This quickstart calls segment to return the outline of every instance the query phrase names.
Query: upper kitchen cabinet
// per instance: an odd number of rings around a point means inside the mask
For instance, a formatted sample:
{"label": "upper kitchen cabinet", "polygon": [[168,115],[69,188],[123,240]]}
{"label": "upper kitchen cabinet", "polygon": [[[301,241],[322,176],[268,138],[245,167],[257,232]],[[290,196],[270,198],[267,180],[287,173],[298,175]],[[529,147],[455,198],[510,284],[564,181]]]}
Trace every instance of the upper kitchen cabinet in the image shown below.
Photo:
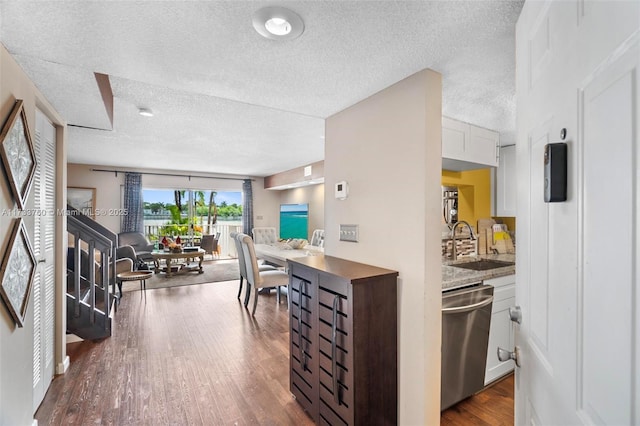
{"label": "upper kitchen cabinet", "polygon": [[514,145],[500,147],[500,153],[499,166],[496,172],[496,178],[495,187],[496,191],[495,204],[495,215],[499,217],[516,217],[516,154]]}
{"label": "upper kitchen cabinet", "polygon": [[498,167],[499,133],[446,117],[442,117],[442,168],[445,170],[460,171],[477,169],[489,167]]}

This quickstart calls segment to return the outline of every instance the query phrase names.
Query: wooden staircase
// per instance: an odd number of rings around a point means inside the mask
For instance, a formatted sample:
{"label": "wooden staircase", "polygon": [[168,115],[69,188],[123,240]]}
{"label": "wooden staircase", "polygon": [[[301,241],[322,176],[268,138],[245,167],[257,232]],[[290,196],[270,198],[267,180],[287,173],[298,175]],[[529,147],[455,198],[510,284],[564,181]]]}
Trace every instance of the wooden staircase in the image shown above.
{"label": "wooden staircase", "polygon": [[68,207],[67,224],[67,230],[74,246],[68,249],[67,272],[67,332],[89,340],[102,339],[111,335],[111,310],[115,308],[114,303],[116,299],[109,293],[109,285],[115,290],[115,267],[117,240],[117,236],[113,233],[73,208]]}

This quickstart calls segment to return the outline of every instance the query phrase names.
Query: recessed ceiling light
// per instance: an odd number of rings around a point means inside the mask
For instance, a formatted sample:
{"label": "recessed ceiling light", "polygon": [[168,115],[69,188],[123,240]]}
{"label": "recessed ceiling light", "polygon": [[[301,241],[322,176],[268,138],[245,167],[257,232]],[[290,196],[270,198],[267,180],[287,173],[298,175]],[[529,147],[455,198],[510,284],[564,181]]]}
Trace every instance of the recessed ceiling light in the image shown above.
{"label": "recessed ceiling light", "polygon": [[150,109],[146,108],[139,108],[139,114],[142,116],[149,117],[153,117],[154,115],[154,114]]}
{"label": "recessed ceiling light", "polygon": [[267,31],[274,35],[281,36],[286,35],[290,33],[292,29],[291,24],[287,20],[280,18],[272,18],[266,21],[264,25]]}
{"label": "recessed ceiling light", "polygon": [[275,40],[284,40],[293,39],[301,35],[304,30],[304,24],[299,15],[287,8],[273,6],[275,7],[266,7],[259,10],[254,13],[252,19],[253,26],[258,33],[264,37]]}

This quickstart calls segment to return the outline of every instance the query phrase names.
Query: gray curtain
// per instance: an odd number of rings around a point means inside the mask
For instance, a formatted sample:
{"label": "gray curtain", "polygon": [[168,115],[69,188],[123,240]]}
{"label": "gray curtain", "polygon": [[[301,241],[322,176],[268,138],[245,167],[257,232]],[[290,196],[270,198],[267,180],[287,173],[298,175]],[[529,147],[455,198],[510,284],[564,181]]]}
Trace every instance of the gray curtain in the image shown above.
{"label": "gray curtain", "polygon": [[124,196],[124,208],[127,213],[123,215],[121,232],[143,232],[143,203],[142,182],[140,173],[125,173]]}
{"label": "gray curtain", "polygon": [[252,187],[252,183],[250,179],[245,179],[243,182],[243,206],[242,217],[243,233],[251,236],[251,231],[253,227],[253,202]]}

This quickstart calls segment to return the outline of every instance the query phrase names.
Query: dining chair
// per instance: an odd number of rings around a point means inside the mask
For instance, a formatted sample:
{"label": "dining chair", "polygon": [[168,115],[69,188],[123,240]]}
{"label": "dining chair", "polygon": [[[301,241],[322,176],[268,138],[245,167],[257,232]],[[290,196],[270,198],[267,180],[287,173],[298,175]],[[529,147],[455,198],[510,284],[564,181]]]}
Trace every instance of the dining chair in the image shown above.
{"label": "dining chair", "polygon": [[252,288],[254,294],[253,301],[252,315],[254,315],[257,307],[258,293],[258,289],[263,288],[275,287],[277,292],[277,302],[280,303],[280,287],[289,285],[289,275],[281,270],[277,270],[260,271],[255,252],[254,244],[252,238],[247,235],[243,235],[240,239],[244,256],[247,275],[247,289]]}
{"label": "dining chair", "polygon": [[[243,285],[243,280],[247,281],[247,271],[245,261],[245,257],[243,252],[241,240],[246,234],[241,233],[231,232],[230,235],[235,244],[238,258],[240,275],[240,281],[238,294],[236,298],[240,299],[242,289]],[[245,291],[245,296],[244,303],[245,307],[247,306],[249,301],[251,289],[248,284]],[[259,265],[258,267],[260,271],[269,271],[276,270],[276,268],[270,265]]]}
{"label": "dining chair", "polygon": [[256,227],[252,228],[252,232],[253,238],[255,244],[274,244],[278,242],[278,238],[277,233],[275,227]]}
{"label": "dining chair", "polygon": [[309,245],[323,248],[324,246],[324,233],[325,235],[324,229],[315,229],[312,234],[312,237],[310,241]]}

